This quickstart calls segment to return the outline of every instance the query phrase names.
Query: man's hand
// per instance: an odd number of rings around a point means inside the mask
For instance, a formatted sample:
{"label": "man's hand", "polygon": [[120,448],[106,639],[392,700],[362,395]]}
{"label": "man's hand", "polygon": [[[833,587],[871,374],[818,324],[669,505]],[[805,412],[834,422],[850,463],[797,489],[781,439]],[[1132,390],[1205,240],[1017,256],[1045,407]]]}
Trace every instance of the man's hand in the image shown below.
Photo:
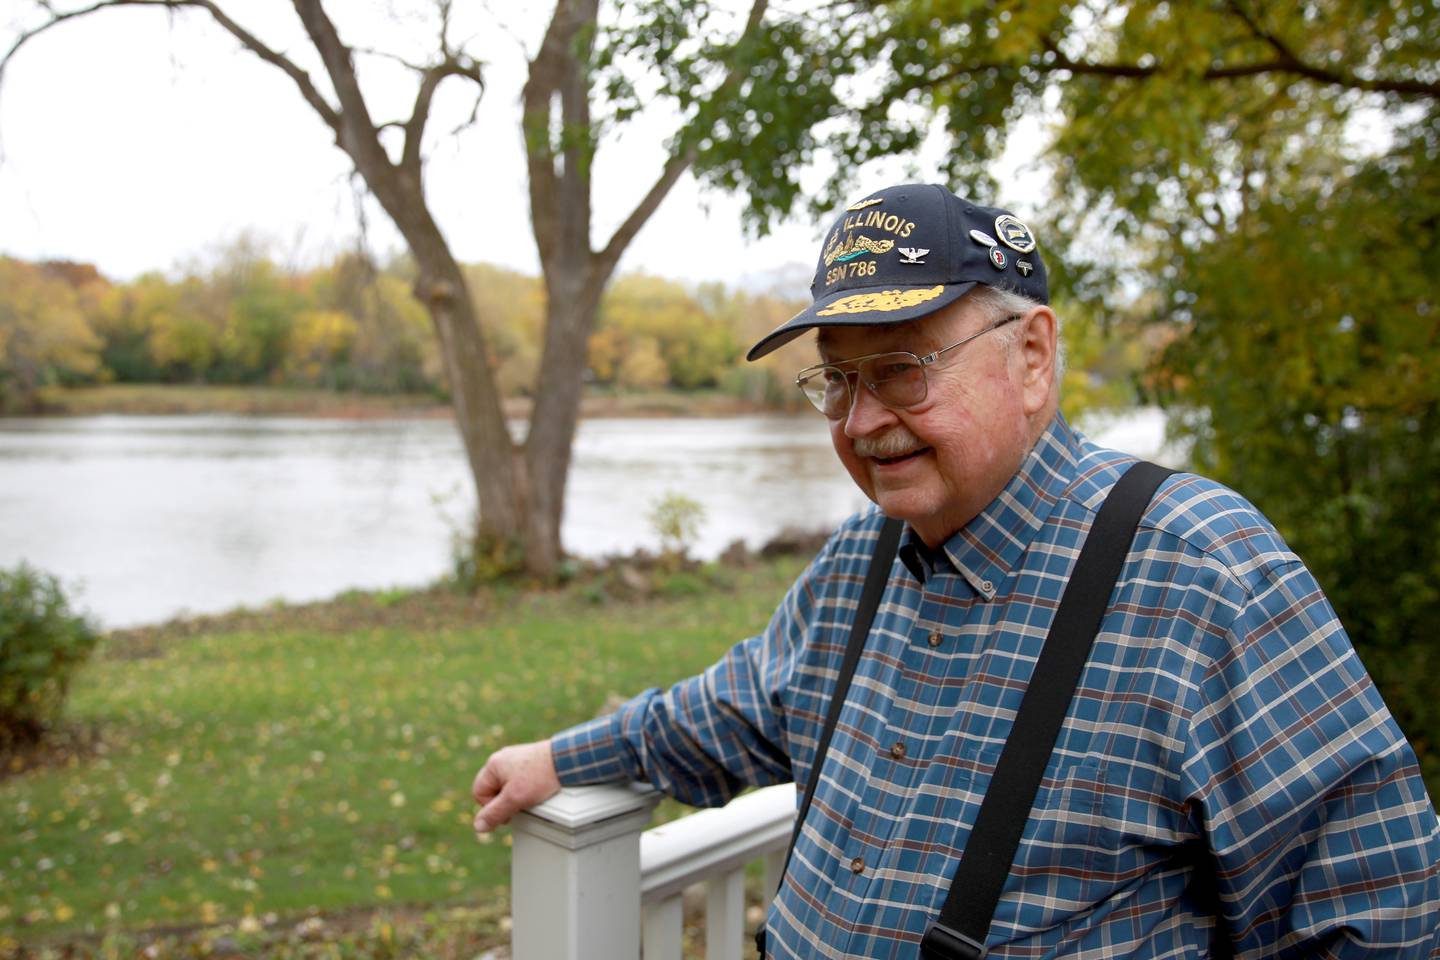
{"label": "man's hand", "polygon": [[508,822],[515,813],[541,802],[558,792],[561,786],[554,766],[549,740],[505,747],[492,754],[476,776],[472,788],[474,799],[481,807],[473,820],[476,833],[485,833]]}

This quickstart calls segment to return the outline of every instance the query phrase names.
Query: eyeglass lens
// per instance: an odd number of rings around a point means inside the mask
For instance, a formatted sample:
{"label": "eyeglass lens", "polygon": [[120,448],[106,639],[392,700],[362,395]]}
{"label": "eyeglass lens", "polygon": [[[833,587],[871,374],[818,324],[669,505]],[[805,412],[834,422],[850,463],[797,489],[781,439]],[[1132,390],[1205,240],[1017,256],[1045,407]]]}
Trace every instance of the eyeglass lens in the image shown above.
{"label": "eyeglass lens", "polygon": [[885,406],[906,407],[920,403],[925,399],[927,386],[924,368],[915,355],[905,351],[868,357],[861,360],[854,371],[847,371],[839,367],[829,366],[818,368],[800,382],[801,391],[821,413],[834,420],[846,416],[851,408],[856,378],[867,386]]}

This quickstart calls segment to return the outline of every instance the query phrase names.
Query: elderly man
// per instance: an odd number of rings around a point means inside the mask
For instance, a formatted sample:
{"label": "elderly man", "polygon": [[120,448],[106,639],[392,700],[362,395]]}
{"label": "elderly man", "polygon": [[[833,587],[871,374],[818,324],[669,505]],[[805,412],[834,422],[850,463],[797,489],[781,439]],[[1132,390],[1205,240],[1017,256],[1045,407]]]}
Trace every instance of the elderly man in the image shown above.
{"label": "elderly man", "polygon": [[[1040,687],[1062,597],[1102,504],[1135,458],[1091,445],[1058,414],[1057,325],[1034,235],[1012,214],[975,205],[938,186],[902,184],[852,203],[827,234],[808,309],[755,345],[751,360],[814,328],[820,361],[797,379],[828,422],[837,456],[875,506],[845,521],[794,585],[762,635],[741,642],[702,675],[635,697],[611,716],[493,755],[475,778],[476,830],[489,830],[565,785],[637,778],[694,805],[720,805],[744,787],[792,780],[814,788],[765,932],[768,955],[810,957],[980,956],[1031,957],[1365,956],[1440,957],[1440,829],[1413,756],[1311,574],[1256,509],[1230,489],[1189,474],[1168,476],[1120,543],[1118,573],[1094,589],[1097,622],[1057,711],[1053,749],[1018,742],[1011,751],[1039,756],[1034,786],[1015,803],[1000,785],[988,819],[1013,822],[1019,842],[999,847],[996,895],[973,936],[936,922],[967,852],[990,827],[981,809],[1031,688]],[[823,732],[866,574],[887,516],[905,522],[898,562],[884,563],[878,605],[825,751]]]}

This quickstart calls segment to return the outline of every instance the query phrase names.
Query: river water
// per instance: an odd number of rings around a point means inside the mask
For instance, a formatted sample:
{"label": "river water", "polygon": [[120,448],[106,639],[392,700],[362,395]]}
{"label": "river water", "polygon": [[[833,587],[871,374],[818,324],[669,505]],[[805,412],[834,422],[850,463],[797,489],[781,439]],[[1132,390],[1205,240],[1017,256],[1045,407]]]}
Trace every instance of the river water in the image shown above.
{"label": "river water", "polygon": [[[57,575],[104,627],[116,627],[281,600],[321,599],[347,589],[420,585],[447,572],[452,534],[467,525],[473,499],[456,430],[445,420],[340,420],[226,416],[102,416],[74,418],[0,419],[0,568],[25,560]],[[808,529],[832,526],[865,502],[835,459],[821,418],[759,416],[715,419],[597,419],[582,421],[576,439],[562,536],[567,551],[592,558],[659,544],[646,515],[661,496],[676,491],[701,503],[706,513],[693,554],[712,558],[737,538],[757,547],[788,525]],[[1160,452],[1164,423],[1156,410],[1142,410],[1094,427],[1096,439],[1146,457]]]}

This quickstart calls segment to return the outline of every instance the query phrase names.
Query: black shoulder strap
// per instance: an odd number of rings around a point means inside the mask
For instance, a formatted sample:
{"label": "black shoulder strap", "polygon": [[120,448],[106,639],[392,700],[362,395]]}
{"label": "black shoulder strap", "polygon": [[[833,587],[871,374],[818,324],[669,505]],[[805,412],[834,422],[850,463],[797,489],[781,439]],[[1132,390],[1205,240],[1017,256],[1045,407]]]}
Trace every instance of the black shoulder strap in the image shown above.
{"label": "black shoulder strap", "polygon": [[[819,782],[822,766],[850,685],[893,564],[904,523],[897,519],[887,517],[877,538],[875,550],[869,565],[834,691],[831,695],[825,721],[811,766],[780,877],[781,884]],[[756,946],[761,957],[765,957],[765,925],[762,921],[755,935]]]}
{"label": "black shoulder strap", "polygon": [[1042,778],[1069,705],[1142,514],[1161,482],[1175,472],[1141,460],[1132,466],[1112,488],[1086,538],[983,801],[938,920],[931,925],[920,945],[924,960],[978,960],[985,955],[984,941]]}

